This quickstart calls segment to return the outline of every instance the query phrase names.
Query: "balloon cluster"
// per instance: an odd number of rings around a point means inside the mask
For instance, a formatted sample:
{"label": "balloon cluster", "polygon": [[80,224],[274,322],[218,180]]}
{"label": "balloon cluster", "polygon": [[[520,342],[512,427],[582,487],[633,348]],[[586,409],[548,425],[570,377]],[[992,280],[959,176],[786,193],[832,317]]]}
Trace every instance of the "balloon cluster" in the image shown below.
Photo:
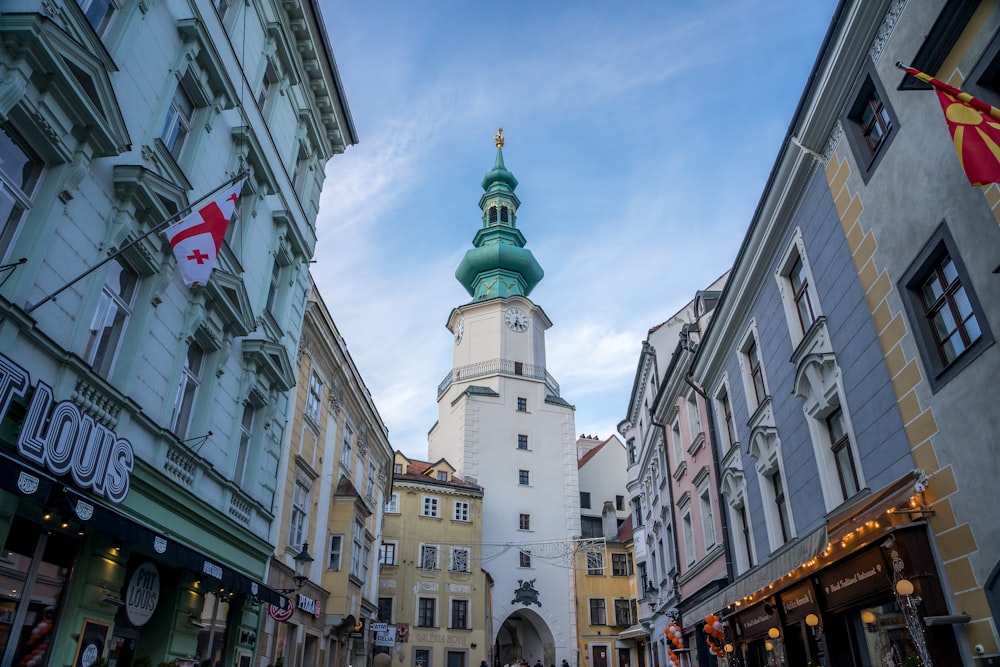
{"label": "balloon cluster", "polygon": [[723,646],[725,638],[724,626],[718,616],[714,614],[709,614],[705,619],[704,631],[708,647],[711,654],[716,657],[722,657],[725,655]]}
{"label": "balloon cluster", "polygon": [[50,618],[43,618],[36,624],[30,632],[26,645],[27,652],[18,664],[18,667],[37,667],[41,665],[48,645],[52,628],[52,622]]}
{"label": "balloon cluster", "polygon": [[683,636],[681,629],[675,622],[671,621],[663,631],[670,643],[667,646],[668,663],[673,667],[679,667],[679,659],[673,648],[680,649],[684,647]]}

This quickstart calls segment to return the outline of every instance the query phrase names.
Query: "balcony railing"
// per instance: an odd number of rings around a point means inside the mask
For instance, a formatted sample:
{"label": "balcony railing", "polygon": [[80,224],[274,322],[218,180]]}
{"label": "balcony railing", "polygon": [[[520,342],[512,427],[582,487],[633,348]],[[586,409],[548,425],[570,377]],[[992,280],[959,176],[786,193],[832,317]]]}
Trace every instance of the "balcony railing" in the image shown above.
{"label": "balcony railing", "polygon": [[544,367],[505,359],[494,359],[452,369],[438,385],[438,397],[444,394],[453,382],[466,381],[497,374],[513,377],[520,377],[544,381],[551,394],[559,397],[559,385]]}

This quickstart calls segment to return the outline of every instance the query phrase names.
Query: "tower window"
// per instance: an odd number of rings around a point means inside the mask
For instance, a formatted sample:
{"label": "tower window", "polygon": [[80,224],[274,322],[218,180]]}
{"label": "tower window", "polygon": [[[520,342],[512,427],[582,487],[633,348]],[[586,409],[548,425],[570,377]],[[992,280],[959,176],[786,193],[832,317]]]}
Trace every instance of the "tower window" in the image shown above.
{"label": "tower window", "polygon": [[501,222],[508,222],[509,218],[508,207],[502,206],[500,210],[500,218]]}
{"label": "tower window", "polygon": [[489,223],[497,223],[497,208],[494,206],[490,206],[488,214],[488,219]]}

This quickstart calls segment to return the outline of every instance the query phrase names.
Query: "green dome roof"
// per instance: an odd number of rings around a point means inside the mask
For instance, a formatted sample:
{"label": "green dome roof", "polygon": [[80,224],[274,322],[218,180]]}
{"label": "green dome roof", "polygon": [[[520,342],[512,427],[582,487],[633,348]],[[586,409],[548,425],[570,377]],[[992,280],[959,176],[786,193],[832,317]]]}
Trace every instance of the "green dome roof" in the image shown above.
{"label": "green dome roof", "polygon": [[522,233],[516,227],[516,212],[520,202],[514,192],[518,184],[517,178],[504,166],[502,151],[504,141],[501,128],[495,137],[497,150],[494,166],[483,178],[481,185],[485,193],[478,203],[483,212],[482,223],[473,240],[474,248],[467,251],[455,273],[456,278],[476,301],[514,295],[527,296],[545,274],[531,252],[523,246],[527,243]]}

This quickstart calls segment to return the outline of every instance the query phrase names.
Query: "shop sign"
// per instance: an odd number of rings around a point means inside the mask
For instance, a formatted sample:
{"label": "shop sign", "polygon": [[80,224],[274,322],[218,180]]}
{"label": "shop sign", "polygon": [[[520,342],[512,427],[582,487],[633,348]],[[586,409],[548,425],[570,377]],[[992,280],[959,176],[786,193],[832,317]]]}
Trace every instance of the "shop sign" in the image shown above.
{"label": "shop sign", "polygon": [[321,612],[322,606],[319,601],[313,599],[301,594],[298,594],[298,600],[297,605],[300,610],[317,618],[319,618]]}
{"label": "shop sign", "polygon": [[[397,637],[397,631],[395,626],[384,623],[373,623],[372,626],[374,634],[374,645],[382,647],[392,647]],[[384,630],[380,630],[379,627],[384,627]]]}
{"label": "shop sign", "polygon": [[793,623],[803,619],[807,614],[818,612],[815,596],[811,585],[808,581],[803,584],[790,589],[780,595],[781,604],[784,610],[785,623]]}
{"label": "shop sign", "polygon": [[752,639],[765,634],[769,628],[776,627],[779,623],[777,615],[774,612],[768,613],[763,604],[758,604],[752,608],[738,615],[735,622],[740,635],[746,640]]}
{"label": "shop sign", "polygon": [[127,587],[125,603],[125,609],[128,620],[136,627],[140,627],[146,624],[155,612],[160,592],[160,578],[156,567],[149,561],[139,566],[133,573]]}
{"label": "shop sign", "polygon": [[357,619],[353,628],[349,636],[352,638],[363,638],[364,634],[366,621],[368,619],[362,618]]}
{"label": "shop sign", "polygon": [[269,605],[268,614],[273,619],[280,622],[288,621],[291,617],[296,607],[295,603],[289,598],[287,608],[283,609],[275,605],[271,604]]}
{"label": "shop sign", "polygon": [[[134,453],[131,443],[97,421],[71,401],[54,402],[52,387],[38,380],[19,432],[17,447],[21,456],[58,476],[71,475],[75,484],[115,503],[121,503],[128,494],[131,474],[134,466]],[[25,397],[31,384],[30,373],[0,353],[0,422],[5,418],[12,399]]]}
{"label": "shop sign", "polygon": [[879,592],[891,593],[891,584],[880,549],[873,549],[819,573],[819,584],[828,608],[842,606]]}

